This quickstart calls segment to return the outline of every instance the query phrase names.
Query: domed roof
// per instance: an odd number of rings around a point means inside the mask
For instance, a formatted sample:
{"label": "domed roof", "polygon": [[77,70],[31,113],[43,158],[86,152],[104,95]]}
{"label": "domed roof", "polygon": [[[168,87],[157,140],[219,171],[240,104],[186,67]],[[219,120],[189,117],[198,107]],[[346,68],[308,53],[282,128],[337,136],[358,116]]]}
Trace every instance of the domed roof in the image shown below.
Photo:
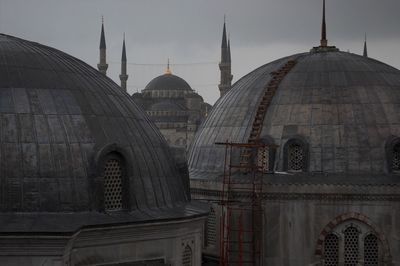
{"label": "domed roof", "polygon": [[153,90],[177,90],[188,91],[192,91],[192,90],[188,83],[183,79],[177,76],[172,74],[166,73],[151,80],[145,88],[144,90],[146,91]]}
{"label": "domed roof", "polygon": [[[185,210],[189,201],[188,190],[184,179],[173,160],[167,145],[159,131],[132,99],[107,77],[81,61],[57,50],[35,43],[5,35],[0,35],[0,81],[1,157],[0,185],[3,192],[0,207],[1,231],[68,231],[87,225],[182,217],[195,214],[197,209],[189,214]],[[126,175],[123,189],[127,190],[126,202],[129,207],[125,212],[110,214],[102,213],[104,196],[102,178],[103,166],[102,161],[108,153],[117,154],[123,158]],[[167,209],[176,208],[172,212]]]}
{"label": "domed roof", "polygon": [[272,77],[271,72],[276,71],[290,60],[298,61],[293,69],[287,74],[279,85],[265,116],[260,136],[268,136],[275,144],[279,145],[276,156],[275,171],[283,171],[283,148],[288,139],[300,137],[308,144],[309,152],[308,167],[307,171],[317,173],[378,174],[385,173],[385,144],[391,136],[400,136],[400,71],[390,66],[372,59],[345,52],[333,51],[325,52],[303,53],[280,59],[256,69],[236,82],[228,93],[218,100],[196,136],[189,155],[189,168],[192,178],[215,178],[217,173],[222,173],[224,162],[224,147],[215,145],[216,142],[224,142],[228,140],[232,142],[247,143],[258,106],[265,91],[265,87]]}

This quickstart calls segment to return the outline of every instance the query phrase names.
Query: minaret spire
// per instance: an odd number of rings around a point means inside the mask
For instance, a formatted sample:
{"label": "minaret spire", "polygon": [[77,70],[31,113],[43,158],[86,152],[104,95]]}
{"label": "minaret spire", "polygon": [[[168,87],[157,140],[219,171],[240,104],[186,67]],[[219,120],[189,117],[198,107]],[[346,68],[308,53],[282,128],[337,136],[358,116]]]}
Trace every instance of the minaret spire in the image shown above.
{"label": "minaret spire", "polygon": [[101,37],[100,38],[100,61],[98,65],[98,70],[102,73],[106,75],[108,65],[106,62],[106,44],[104,30],[104,19],[102,15]]}
{"label": "minaret spire", "polygon": [[364,57],[368,57],[367,46],[367,34],[365,33],[364,47],[363,54]]}
{"label": "minaret spire", "polygon": [[231,63],[230,44],[230,40],[227,40],[226,27],[226,19],[224,15],[224,20],[222,37],[221,48],[221,62],[219,63],[220,73],[220,85],[219,83],[220,96],[223,96],[226,92],[230,90],[231,86],[232,77],[231,72]]}
{"label": "minaret spire", "polygon": [[124,32],[123,39],[122,53],[121,62],[121,74],[119,75],[121,82],[121,88],[125,91],[127,91],[127,81],[128,77],[127,72],[127,60],[126,55],[125,38],[125,34]]}
{"label": "minaret spire", "polygon": [[325,0],[323,0],[323,9],[322,22],[321,35],[321,39],[320,46],[323,47],[327,47],[328,43],[326,36],[326,26],[325,9]]}

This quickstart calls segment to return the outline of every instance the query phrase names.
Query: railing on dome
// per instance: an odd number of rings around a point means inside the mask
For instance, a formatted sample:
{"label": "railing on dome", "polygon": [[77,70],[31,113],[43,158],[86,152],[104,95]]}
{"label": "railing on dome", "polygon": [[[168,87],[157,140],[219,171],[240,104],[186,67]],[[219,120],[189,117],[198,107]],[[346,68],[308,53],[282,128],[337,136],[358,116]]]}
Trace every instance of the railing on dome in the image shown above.
{"label": "railing on dome", "polygon": [[[215,144],[225,146],[225,155],[224,170],[220,203],[221,208],[220,231],[220,266],[243,265],[262,265],[262,238],[263,210],[262,206],[263,188],[263,175],[269,173],[267,167],[256,158],[261,154],[260,149],[275,149],[276,145],[270,145],[262,143],[236,143],[227,142]],[[240,155],[244,149],[248,150],[254,159],[248,161],[246,165],[241,162]],[[239,175],[237,179],[235,175]]]}

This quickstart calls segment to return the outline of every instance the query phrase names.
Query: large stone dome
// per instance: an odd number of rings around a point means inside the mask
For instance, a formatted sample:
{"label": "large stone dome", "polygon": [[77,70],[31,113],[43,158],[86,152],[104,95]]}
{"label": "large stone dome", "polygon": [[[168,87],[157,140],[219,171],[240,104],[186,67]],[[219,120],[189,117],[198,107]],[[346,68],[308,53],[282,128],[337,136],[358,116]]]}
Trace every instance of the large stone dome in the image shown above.
{"label": "large stone dome", "polygon": [[192,91],[192,90],[189,84],[183,79],[175,75],[168,73],[166,73],[151,80],[145,88],[144,91],[161,90],[177,90],[188,91]]}
{"label": "large stone dome", "polygon": [[[180,217],[196,214],[196,208],[192,206],[191,212],[187,212],[189,201],[187,183],[172,158],[166,142],[154,125],[125,92],[107,77],[81,61],[57,50],[35,43],[5,35],[0,35],[0,61],[1,179],[0,185],[2,193],[0,208],[1,224],[1,231],[50,231],[55,232],[73,230],[81,226],[106,223],[114,223]],[[124,164],[122,168],[126,175],[122,188],[126,194],[124,212],[104,213],[104,185],[101,177],[104,170],[104,159],[109,154],[118,155]]]}
{"label": "large stone dome", "polygon": [[277,70],[290,60],[294,60],[298,62],[282,80],[277,89],[263,121],[261,135],[271,140],[274,144],[278,145],[274,167],[275,171],[285,171],[284,164],[285,158],[283,150],[286,143],[293,138],[299,138],[308,145],[306,172],[331,174],[340,173],[363,175],[364,174],[384,174],[388,172],[387,158],[385,148],[392,138],[400,136],[400,71],[376,60],[350,53],[337,51],[327,51],[298,54],[277,60],[253,71],[236,82],[228,93],[217,102],[198,133],[190,152],[189,165],[192,178],[216,178],[216,173],[222,173],[224,162],[224,147],[214,143],[227,141],[243,143],[248,141],[255,115],[266,86],[273,76],[271,73]]}

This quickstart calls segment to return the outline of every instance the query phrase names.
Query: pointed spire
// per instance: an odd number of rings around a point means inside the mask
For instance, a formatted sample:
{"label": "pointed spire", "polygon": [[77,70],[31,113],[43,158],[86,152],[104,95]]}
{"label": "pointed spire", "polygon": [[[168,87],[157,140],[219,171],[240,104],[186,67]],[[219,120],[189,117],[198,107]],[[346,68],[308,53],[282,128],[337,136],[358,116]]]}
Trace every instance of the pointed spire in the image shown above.
{"label": "pointed spire", "polygon": [[365,57],[368,57],[367,46],[367,36],[365,32],[364,48],[363,53],[364,58]]}
{"label": "pointed spire", "polygon": [[221,45],[221,48],[227,48],[227,43],[226,28],[226,16],[224,15],[223,33]]}
{"label": "pointed spire", "polygon": [[170,69],[170,62],[168,57],[167,63],[167,67],[165,73],[165,74],[169,75],[173,74],[172,73]]}
{"label": "pointed spire", "polygon": [[325,0],[323,0],[323,13],[322,20],[321,37],[321,41],[320,46],[323,47],[327,47],[328,43],[326,37],[326,26],[325,9]]}
{"label": "pointed spire", "polygon": [[121,83],[121,88],[125,91],[127,91],[127,82],[128,78],[127,71],[127,60],[126,56],[125,39],[125,34],[124,32],[123,39],[122,53],[121,64],[121,74],[119,75]]}
{"label": "pointed spire", "polygon": [[98,66],[98,70],[105,75],[106,75],[107,69],[108,69],[108,65],[106,62],[106,44],[104,30],[104,18],[102,15],[101,37],[100,38],[100,60],[97,66]]}
{"label": "pointed spire", "polygon": [[123,43],[122,52],[122,56],[121,60],[122,62],[126,62],[127,61],[126,57],[126,53],[125,40],[125,32],[123,35]]}
{"label": "pointed spire", "polygon": [[105,33],[104,32],[104,18],[102,15],[102,21],[101,32],[100,45],[100,49],[106,49]]}
{"label": "pointed spire", "polygon": [[231,62],[230,43],[230,39],[231,38],[227,39],[226,28],[226,18],[224,15],[224,20],[222,37],[221,50],[221,60],[219,64],[220,72],[220,84],[218,85],[220,92],[221,96],[225,94],[226,92],[230,90],[231,86],[232,77],[231,72]]}

